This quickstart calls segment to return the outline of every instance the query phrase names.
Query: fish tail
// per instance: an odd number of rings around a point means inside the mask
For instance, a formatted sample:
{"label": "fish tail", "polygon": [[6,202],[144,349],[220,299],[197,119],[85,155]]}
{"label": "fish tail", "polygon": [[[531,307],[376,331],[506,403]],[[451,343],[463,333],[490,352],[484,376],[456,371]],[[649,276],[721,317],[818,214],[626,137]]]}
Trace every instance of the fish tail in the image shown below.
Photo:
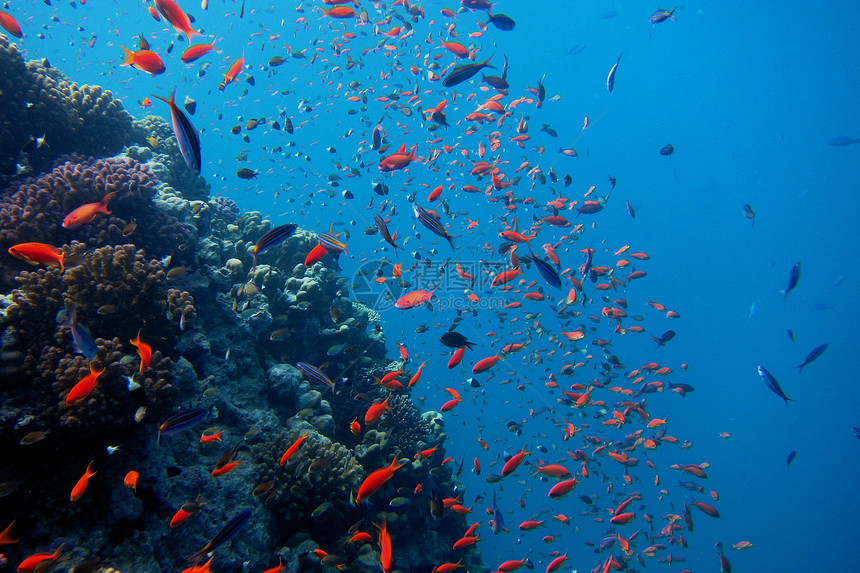
{"label": "fish tail", "polygon": [[124,58],[121,65],[126,66],[132,66],[134,62],[134,53],[129,50],[123,46],[119,46],[124,50]]}
{"label": "fish tail", "polygon": [[58,261],[60,269],[61,274],[65,273],[64,272],[64,264],[65,252],[63,252],[58,256]]}

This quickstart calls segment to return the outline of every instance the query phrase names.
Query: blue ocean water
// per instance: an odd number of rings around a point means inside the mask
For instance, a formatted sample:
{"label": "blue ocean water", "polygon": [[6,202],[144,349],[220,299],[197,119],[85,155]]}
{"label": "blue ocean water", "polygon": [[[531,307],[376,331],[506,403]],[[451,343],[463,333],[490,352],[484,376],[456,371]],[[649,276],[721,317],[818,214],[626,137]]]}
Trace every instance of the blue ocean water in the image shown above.
{"label": "blue ocean water", "polygon": [[[378,236],[364,235],[382,199],[370,189],[374,178],[389,185],[399,243],[411,236],[399,258],[407,269],[415,257],[474,266],[507,260],[495,252],[505,227],[503,203],[445,188],[455,249],[416,223],[408,200],[414,192],[420,205],[435,185],[488,185],[477,181],[458,149],[468,149],[472,159],[497,126],[489,123],[470,135],[463,117],[495,92],[481,90],[475,80],[448,90],[427,78],[425,54],[439,55],[442,69],[454,60],[439,44],[452,21],[461,42],[479,49],[476,59],[509,60],[507,105],[542,80],[548,94],[542,108],[523,102],[507,117],[494,158],[510,179],[521,162],[573,177],[573,185],[534,183],[525,173],[512,193],[542,205],[560,195],[580,202],[589,187],[606,200],[604,211],[590,216],[562,213],[585,226],[580,238],[556,248],[564,268],[577,269],[585,260],[581,248],[595,248],[595,265],[614,265],[624,244],[651,257],[634,266],[649,273],[609,298],[626,297],[630,315],[642,314],[646,334],[613,335],[614,321],[588,321],[603,308],[599,292],[580,318],[562,320],[547,300],[503,311],[497,305],[521,300],[521,295],[478,286],[479,310],[464,312],[460,331],[477,344],[462,366],[447,370],[448,352],[437,340],[467,303],[463,286],[423,280],[422,287],[440,286],[434,307],[399,311],[378,300],[391,357],[398,341],[409,349],[413,366],[428,360],[416,394],[430,410],[449,400],[445,387],[459,388],[465,400],[446,416],[449,456],[464,462],[465,506],[472,507],[487,565],[529,556],[538,568],[550,563],[550,551],[570,552],[566,569],[591,570],[606,558],[589,547],[607,534],[609,513],[589,514],[575,494],[599,495],[601,509],[612,505],[609,485],[628,491],[617,465],[604,456],[568,498],[551,501],[530,467],[494,486],[484,478],[501,470],[502,456],[529,446],[530,460],[578,466],[565,453],[579,447],[581,434],[622,440],[626,429],[600,428],[604,418],[584,418],[544,385],[554,372],[561,387],[594,379],[604,351],[590,341],[599,336],[629,371],[652,361],[673,368],[672,380],[696,387],[685,398],[670,392],[646,395],[651,416],[668,419],[668,433],[692,447],[665,444],[639,456],[632,488],[643,493],[636,523],[617,528],[624,536],[642,528],[637,550],[647,547],[641,513],[651,514],[658,529],[692,497],[675,485],[684,476],[670,464],[708,463],[705,492],[716,491],[721,516],[718,521],[697,513],[687,550],[671,546],[665,553],[686,558],[678,570],[719,571],[714,544],[722,541],[736,571],[854,571],[852,524],[860,506],[854,487],[860,464],[853,426],[860,426],[860,392],[850,365],[859,313],[851,298],[859,283],[853,255],[860,242],[857,225],[860,144],[828,146],[834,136],[858,138],[856,40],[860,6],[842,1],[812,10],[807,3],[680,5],[671,20],[652,25],[648,18],[660,6],[643,3],[498,2],[493,9],[517,20],[514,31],[490,29],[470,38],[486,15],[465,10],[452,20],[439,13],[456,2],[419,2],[426,15],[414,23],[411,37],[382,41],[378,32],[403,24],[404,7],[362,2],[372,23],[326,19],[315,2],[210,2],[206,12],[196,3],[181,3],[221,51],[187,66],[178,59],[187,42],[146,14],[147,3],[91,0],[84,5],[35,1],[6,3],[26,34],[19,44],[29,59],[46,59],[79,83],[97,83],[115,93],[134,116],[168,111],[159,101],[146,111],[139,104],[149,94],[189,96],[199,103],[191,121],[202,132],[203,174],[214,191],[279,223],[294,222],[309,230],[350,230],[344,277],[392,256]],[[423,158],[444,144],[459,147],[432,166],[423,160],[383,178],[367,139],[379,121],[392,148],[416,145]],[[415,90],[425,111],[447,97],[450,127],[430,133],[416,108],[411,116],[385,109],[384,96]],[[154,77],[120,65],[121,44],[133,49],[142,33],[167,64],[167,73]],[[252,118],[277,119],[283,109],[297,128],[293,136],[259,126],[245,143],[229,129]],[[476,378],[481,388],[467,386],[471,365],[514,341],[529,345]],[[495,488],[509,533],[491,534],[485,513]],[[755,370],[760,364],[773,372],[792,401],[788,406],[766,388]],[[246,66],[238,82],[218,91],[223,72],[244,51]],[[582,324],[598,330],[576,345],[549,339]],[[523,231],[546,212],[519,204],[514,215]],[[534,246],[560,241],[570,230],[541,226]],[[522,149],[510,141],[515,123],[525,116],[531,137]],[[829,349],[800,375],[795,368],[813,348],[828,341]],[[800,284],[783,300],[790,268],[802,261]],[[682,316],[672,321],[645,305],[657,300]],[[659,350],[649,339],[671,328],[678,336]],[[543,529],[521,532],[516,525],[527,519],[546,520]],[[559,423],[573,422],[581,433],[565,443]],[[622,52],[612,93],[606,90],[606,75]],[[573,378],[559,374],[564,364],[588,362]],[[235,177],[241,166],[260,172],[251,182]],[[755,547],[734,552],[728,547],[744,539]],[[755,225],[741,213],[746,203],[756,212]],[[469,471],[476,456],[484,467],[480,477]],[[557,147],[576,148],[579,157],[559,155]],[[538,130],[543,123],[558,131],[558,139]],[[281,67],[267,66],[273,55],[287,58]],[[347,96],[364,94],[367,110]],[[552,519],[560,512],[570,517],[571,526]],[[507,429],[508,420],[522,425],[520,435]],[[658,151],[669,142],[676,150],[668,157]],[[362,64],[346,70],[346,54]],[[342,177],[335,188],[326,178],[335,172]],[[524,279],[544,283],[533,268]],[[618,179],[611,191],[606,176]]]}

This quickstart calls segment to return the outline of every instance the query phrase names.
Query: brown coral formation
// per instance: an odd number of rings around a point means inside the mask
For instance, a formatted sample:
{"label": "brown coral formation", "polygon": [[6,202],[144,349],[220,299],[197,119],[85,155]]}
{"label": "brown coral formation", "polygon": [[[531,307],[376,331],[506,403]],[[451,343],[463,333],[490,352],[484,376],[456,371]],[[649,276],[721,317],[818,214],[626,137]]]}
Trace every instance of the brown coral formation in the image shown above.
{"label": "brown coral formation", "polygon": [[[132,118],[110,92],[98,86],[82,85],[70,81],[59,71],[50,67],[46,61],[33,61],[26,63],[16,46],[3,37],[0,41],[0,66],[4,71],[0,84],[4,99],[0,122],[0,182],[15,174],[15,162],[21,164],[38,173],[45,170],[55,158],[72,151],[99,157],[111,155],[120,151],[132,133]],[[44,145],[27,145],[37,138],[44,138]]]}
{"label": "brown coral formation", "polygon": [[[264,469],[258,477],[259,484],[274,480],[273,495],[266,502],[269,510],[277,520],[277,525],[286,529],[300,528],[311,533],[319,542],[331,541],[344,534],[350,522],[362,513],[349,503],[349,491],[357,489],[364,476],[364,470],[350,449],[319,434],[309,425],[302,423],[293,423],[293,430],[260,446],[255,447],[255,461]],[[279,465],[279,460],[289,446],[305,432],[309,432],[309,436],[284,465]]]}
{"label": "brown coral formation", "polygon": [[[7,328],[3,336],[3,350],[20,354],[20,364],[7,376],[0,377],[4,408],[18,408],[19,416],[28,415],[48,427],[60,420],[63,425],[86,425],[104,430],[106,424],[122,428],[133,424],[134,410],[144,404],[156,415],[162,406],[171,408],[177,395],[171,388],[170,359],[162,356],[158,349],[171,347],[173,334],[164,314],[169,305],[165,271],[158,261],[147,260],[143,252],[131,245],[116,247],[106,246],[85,255],[83,263],[61,273],[57,267],[22,273],[16,278],[19,286],[11,295],[12,303],[6,311]],[[89,327],[95,335],[115,336],[94,339],[99,349],[93,364],[98,368],[106,368],[94,391],[83,404],[66,409],[62,399],[66,392],[88,372],[88,361],[72,350],[69,326],[55,319],[62,310],[76,308],[78,323]],[[139,360],[124,358],[133,349],[128,341],[141,329],[154,350],[149,368],[137,372]],[[187,315],[194,315],[193,302],[187,293],[173,291],[174,307]],[[99,414],[80,417],[79,413],[94,407]],[[8,427],[0,427],[0,433],[8,431]]]}
{"label": "brown coral formation", "polygon": [[[37,178],[28,178],[15,188],[0,192],[0,250],[4,251],[16,243],[34,241],[60,246],[73,240],[79,240],[92,247],[110,244],[123,244],[133,240],[138,247],[142,247],[152,256],[171,254],[188,240],[191,234],[184,224],[153,206],[151,200],[157,191],[158,181],[145,165],[132,159],[111,158],[98,160],[69,155],[51,171]],[[99,214],[93,221],[75,229],[67,229],[62,226],[64,218],[73,210],[85,204],[99,202],[110,192],[117,192],[108,204],[109,214]],[[137,228],[129,232],[128,223],[137,220]]]}

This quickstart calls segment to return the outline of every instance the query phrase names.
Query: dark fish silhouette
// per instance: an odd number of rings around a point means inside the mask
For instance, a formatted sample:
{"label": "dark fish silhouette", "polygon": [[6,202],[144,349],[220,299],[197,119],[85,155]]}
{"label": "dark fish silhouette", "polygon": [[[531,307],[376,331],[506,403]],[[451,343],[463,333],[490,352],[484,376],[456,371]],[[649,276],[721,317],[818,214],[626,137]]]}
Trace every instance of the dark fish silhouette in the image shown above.
{"label": "dark fish silhouette", "polygon": [[667,144],[659,150],[660,155],[667,156],[673,154],[674,150],[674,146],[671,144]]}
{"label": "dark fish silhouette", "polygon": [[520,260],[526,263],[534,262],[535,265],[538,271],[548,284],[557,288],[561,288],[561,279],[557,270],[549,263],[534,254],[530,247],[529,248],[531,255],[520,256]]}
{"label": "dark fish silhouette", "polygon": [[610,93],[612,92],[614,88],[616,71],[623,53],[623,51],[619,56],[616,62],[611,69],[608,75],[606,84],[607,88]]}
{"label": "dark fish silhouette", "polygon": [[801,364],[797,366],[797,367],[802,374],[803,368],[818,358],[824,353],[828,346],[828,343],[823,343],[812,350],[807,356]]}
{"label": "dark fish silhouette", "polygon": [[501,14],[488,14],[489,18],[488,23],[492,23],[496,28],[505,31],[510,31],[514,29],[515,25],[515,21],[507,15]]}
{"label": "dark fish silhouette", "polygon": [[744,216],[752,221],[752,226],[754,226],[756,214],[748,203],[743,206],[743,212]]}
{"label": "dark fish silhouette", "polygon": [[440,342],[447,347],[459,349],[460,348],[465,348],[472,349],[475,343],[469,341],[466,337],[459,333],[451,331],[443,334],[440,338]]}
{"label": "dark fish silhouette", "polygon": [[789,276],[789,281],[786,289],[779,292],[782,292],[784,296],[784,300],[786,300],[789,293],[791,291],[796,287],[799,281],[801,272],[801,262],[796,262],[793,266],[790,271]]}
{"label": "dark fish silhouette", "polygon": [[795,458],[797,453],[797,452],[793,450],[789,453],[786,462],[787,469],[788,468]]}
{"label": "dark fish silhouette", "polygon": [[233,537],[238,532],[241,527],[247,523],[252,513],[252,509],[245,509],[227,522],[203,548],[188,558],[188,562],[195,564],[204,556]]}
{"label": "dark fish silhouette", "polygon": [[762,379],[768,387],[770,389],[781,398],[785,401],[786,406],[788,405],[788,401],[792,400],[785,395],[778,382],[764,367],[758,365],[758,372]]}
{"label": "dark fish silhouette", "polygon": [[668,330],[660,337],[649,337],[657,343],[657,348],[658,348],[664,345],[668,342],[673,339],[676,333],[672,330]]}
{"label": "dark fish silhouette", "polygon": [[451,70],[451,72],[447,74],[442,83],[443,87],[452,87],[469,79],[472,77],[485,67],[496,68],[488,63],[492,56],[483,62],[476,62],[457,66]]}
{"label": "dark fish silhouette", "polygon": [[378,230],[378,231],[385,241],[395,249],[395,257],[397,254],[397,249],[403,249],[403,247],[395,244],[394,239],[390,232],[384,219],[378,214],[374,214],[374,221]]}
{"label": "dark fish silhouette", "polygon": [[856,139],[845,136],[837,136],[831,139],[826,143],[830,146],[847,146],[856,143],[860,142],[860,139]]}

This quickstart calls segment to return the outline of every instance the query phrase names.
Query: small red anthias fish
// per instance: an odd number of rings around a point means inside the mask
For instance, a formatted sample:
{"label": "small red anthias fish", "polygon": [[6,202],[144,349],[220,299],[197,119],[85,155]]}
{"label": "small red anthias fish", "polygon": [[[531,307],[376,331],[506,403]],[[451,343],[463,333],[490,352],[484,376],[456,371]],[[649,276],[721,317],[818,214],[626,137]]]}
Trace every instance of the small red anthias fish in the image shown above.
{"label": "small red anthias fish", "polygon": [[135,346],[141,359],[140,372],[144,372],[150,365],[152,353],[152,349],[150,345],[140,340],[140,329],[137,336],[137,337],[129,342]]}
{"label": "small red anthias fish", "polygon": [[67,229],[76,229],[93,221],[99,214],[112,214],[108,209],[108,204],[113,197],[117,194],[116,190],[104,196],[101,201],[82,205],[70,212],[63,220],[62,226]]}
{"label": "small red anthias fish", "polygon": [[165,73],[166,67],[162,59],[154,52],[150,50],[139,50],[134,53],[123,46],[119,46],[124,50],[124,58],[121,66],[129,66],[146,72],[153,76]]}
{"label": "small red anthias fish", "polygon": [[34,242],[28,243],[20,243],[9,248],[8,251],[11,255],[33,265],[45,264],[50,265],[56,265],[60,267],[60,273],[64,272],[64,261],[65,253],[60,249],[52,245]]}

